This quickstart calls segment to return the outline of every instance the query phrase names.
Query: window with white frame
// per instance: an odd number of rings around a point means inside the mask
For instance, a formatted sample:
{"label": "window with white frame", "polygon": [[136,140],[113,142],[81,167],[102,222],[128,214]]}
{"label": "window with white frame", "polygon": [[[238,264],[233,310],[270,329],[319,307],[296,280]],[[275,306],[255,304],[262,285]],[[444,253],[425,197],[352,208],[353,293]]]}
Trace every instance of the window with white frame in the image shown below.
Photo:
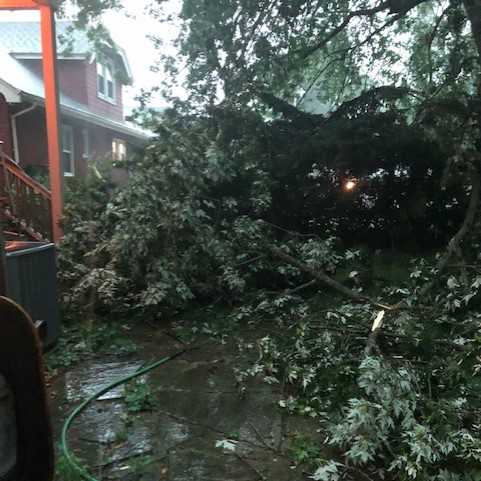
{"label": "window with white frame", "polygon": [[89,160],[90,158],[91,153],[90,138],[89,130],[85,127],[82,131],[83,149],[82,156],[84,160]]}
{"label": "window with white frame", "polygon": [[125,141],[121,139],[118,139],[114,138],[112,142],[112,157],[114,161],[122,161],[126,159],[127,155],[127,146]]}
{"label": "window with white frame", "polygon": [[64,176],[74,176],[74,141],[73,128],[68,125],[62,125],[62,165]]}
{"label": "window with white frame", "polygon": [[115,83],[112,66],[110,64],[97,62],[97,90],[99,98],[106,100],[110,102],[115,103],[116,98],[115,97],[116,94],[115,89]]}

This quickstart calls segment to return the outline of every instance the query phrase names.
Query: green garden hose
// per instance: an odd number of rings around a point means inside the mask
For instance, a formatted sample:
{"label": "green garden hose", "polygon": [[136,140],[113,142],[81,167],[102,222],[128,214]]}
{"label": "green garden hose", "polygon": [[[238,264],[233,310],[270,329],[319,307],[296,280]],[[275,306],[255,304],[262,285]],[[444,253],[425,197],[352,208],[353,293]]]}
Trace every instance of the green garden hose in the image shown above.
{"label": "green garden hose", "polygon": [[70,451],[67,440],[68,432],[74,420],[93,402],[109,391],[120,385],[124,384],[135,378],[143,375],[162,365],[175,359],[188,351],[193,350],[192,349],[185,349],[171,356],[165,357],[154,363],[112,383],[98,391],[83,402],[71,413],[65,422],[62,429],[60,447],[66,461],[81,477],[87,481],[99,481],[91,475],[90,476],[84,467],[80,465]]}

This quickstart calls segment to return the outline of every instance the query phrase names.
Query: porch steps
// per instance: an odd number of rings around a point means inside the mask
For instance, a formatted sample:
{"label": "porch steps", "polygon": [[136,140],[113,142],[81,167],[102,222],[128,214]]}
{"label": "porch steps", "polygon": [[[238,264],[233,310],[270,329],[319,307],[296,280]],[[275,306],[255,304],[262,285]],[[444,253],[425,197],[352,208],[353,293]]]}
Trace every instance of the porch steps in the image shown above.
{"label": "porch steps", "polygon": [[23,219],[19,219],[12,215],[8,207],[4,207],[2,210],[3,217],[8,223],[8,230],[3,231],[6,240],[12,240],[47,241],[48,239],[38,232]]}
{"label": "porch steps", "polygon": [[7,239],[16,240],[46,241],[52,238],[51,233],[51,193],[45,186],[30,176],[12,159],[2,151],[2,147],[0,142],[0,219],[3,223],[3,229]]}

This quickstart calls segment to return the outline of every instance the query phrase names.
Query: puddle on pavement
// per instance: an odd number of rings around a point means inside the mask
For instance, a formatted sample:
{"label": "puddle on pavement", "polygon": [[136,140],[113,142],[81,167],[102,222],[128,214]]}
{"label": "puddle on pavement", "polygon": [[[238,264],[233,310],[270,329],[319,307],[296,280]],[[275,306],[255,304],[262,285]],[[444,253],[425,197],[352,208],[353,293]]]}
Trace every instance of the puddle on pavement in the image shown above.
{"label": "puddle on pavement", "polygon": [[[139,370],[144,365],[139,360],[132,362],[96,362],[81,368],[65,373],[65,386],[64,390],[66,400],[70,402],[83,400],[89,397],[108,385]],[[99,401],[106,400],[121,399],[124,395],[124,386],[122,385],[111,390],[98,399]]]}
{"label": "puddle on pavement", "polygon": [[[129,413],[123,401],[125,386],[119,386],[88,407],[75,422],[69,434],[70,445],[77,456],[81,458],[92,474],[100,476],[99,480],[140,481],[255,481],[263,473],[274,476],[273,481],[296,481],[304,479],[289,468],[288,459],[276,459],[275,451],[282,443],[282,426],[281,413],[276,407],[280,394],[265,384],[257,383],[244,399],[240,399],[234,380],[228,346],[221,353],[215,344],[211,352],[207,346],[204,353],[197,353],[195,359],[180,358],[148,374],[145,379],[155,393],[157,409],[135,415]],[[100,359],[77,366],[55,381],[53,389],[57,394],[54,404],[54,423],[57,434],[65,417],[77,404],[112,382],[135,372],[144,364],[143,360],[113,362],[112,358],[104,360]],[[236,453],[225,453],[216,446],[216,440],[240,438]],[[154,346],[160,352],[172,349],[171,340],[166,338],[165,344]],[[138,467],[147,456],[153,460],[149,468],[141,472]],[[149,359],[156,357],[150,348],[142,357]],[[245,460],[249,457],[254,458],[253,464]]]}

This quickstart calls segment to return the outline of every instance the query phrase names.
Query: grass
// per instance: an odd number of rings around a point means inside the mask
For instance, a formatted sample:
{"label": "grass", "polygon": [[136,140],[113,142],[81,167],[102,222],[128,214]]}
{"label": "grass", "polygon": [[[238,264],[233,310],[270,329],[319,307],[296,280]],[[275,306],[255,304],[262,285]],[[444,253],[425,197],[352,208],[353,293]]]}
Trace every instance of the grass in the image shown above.
{"label": "grass", "polygon": [[134,458],[129,462],[129,469],[130,473],[134,475],[136,479],[140,479],[144,475],[148,473],[151,469],[152,464],[156,461],[153,457],[149,455],[145,455],[140,457]]}
{"label": "grass", "polygon": [[296,465],[305,464],[309,466],[317,463],[321,457],[321,450],[319,440],[310,437],[297,434],[291,439],[288,453],[289,455]]}
{"label": "grass", "polygon": [[130,382],[125,388],[125,403],[129,413],[137,413],[145,411],[152,411],[156,405],[156,397],[150,386],[142,379],[138,379]]}
{"label": "grass", "polygon": [[101,322],[95,323],[91,321],[86,321],[78,324],[70,324],[63,327],[60,338],[56,347],[46,355],[46,365],[49,372],[54,373],[59,370],[69,368],[82,361],[99,353],[105,354],[111,352],[117,356],[128,355],[136,352],[137,347],[133,341],[125,335],[117,324]]}
{"label": "grass", "polygon": [[[55,468],[55,472],[54,481],[83,481],[83,478],[79,472],[74,468],[71,465],[67,460],[67,459],[64,455],[60,455],[57,460]],[[75,460],[81,464],[78,459]]]}

